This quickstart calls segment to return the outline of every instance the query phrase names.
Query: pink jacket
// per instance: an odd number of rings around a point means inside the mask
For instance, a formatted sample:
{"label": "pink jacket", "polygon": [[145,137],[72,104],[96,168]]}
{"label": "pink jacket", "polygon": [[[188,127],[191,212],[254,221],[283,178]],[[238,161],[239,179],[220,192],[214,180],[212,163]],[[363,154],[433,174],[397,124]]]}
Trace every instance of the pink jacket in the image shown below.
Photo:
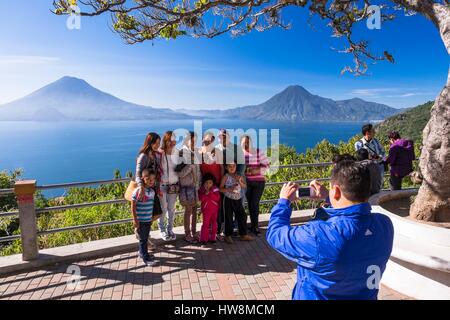
{"label": "pink jacket", "polygon": [[219,189],[215,186],[214,185],[207,195],[205,192],[205,190],[203,186],[202,186],[199,191],[199,199],[201,202],[201,209],[202,213],[207,214],[217,214],[220,204],[220,194]]}

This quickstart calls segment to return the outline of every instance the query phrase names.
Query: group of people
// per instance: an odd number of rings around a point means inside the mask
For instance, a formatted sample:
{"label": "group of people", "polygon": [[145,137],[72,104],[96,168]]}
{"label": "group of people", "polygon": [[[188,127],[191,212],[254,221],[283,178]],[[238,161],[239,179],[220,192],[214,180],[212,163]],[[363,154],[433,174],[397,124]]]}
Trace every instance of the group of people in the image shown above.
{"label": "group of people", "polygon": [[[266,239],[275,250],[298,264],[297,283],[293,291],[293,299],[376,299],[380,280],[392,251],[394,230],[392,223],[387,216],[373,212],[368,200],[370,196],[381,189],[386,163],[391,167],[390,185],[393,190],[400,189],[403,178],[411,172],[414,153],[412,141],[401,139],[397,131],[389,134],[391,145],[386,157],[383,147],[375,137],[373,126],[369,124],[362,127],[363,138],[355,143],[356,156],[346,154],[335,156],[329,189],[314,180],[310,184],[310,198],[324,200],[310,222],[297,226],[292,226],[289,220],[292,212],[291,203],[300,198],[299,186],[292,182],[286,183],[281,190],[279,202],[272,208]],[[196,148],[196,134],[190,131],[185,137],[181,150],[176,149],[177,139],[172,131],[166,132],[162,139],[155,133],[149,133],[137,157],[136,178],[137,187],[133,193],[132,204],[133,219],[139,240],[139,253],[145,264],[154,264],[154,258],[148,251],[148,240],[153,213],[160,211],[159,229],[164,240],[174,240],[173,225],[177,198],[185,209],[184,220],[185,242],[205,244],[223,240],[232,245],[232,236],[236,223],[240,240],[250,241],[260,234],[258,227],[259,204],[265,185],[265,171],[270,166],[267,157],[262,151],[252,147],[251,137],[245,135],[240,138],[241,146],[232,143],[226,130],[219,130],[219,143],[214,146],[215,136],[210,131],[204,135],[201,148]],[[197,218],[197,206],[200,201],[203,222],[199,235],[196,230]],[[243,204],[244,194],[247,201],[251,219],[251,227],[247,229],[247,216]]]}
{"label": "group of people", "polygon": [[[215,143],[216,136],[211,132],[206,132],[202,138],[202,147],[197,147],[197,135],[193,132],[188,132],[183,141],[182,149],[176,149],[177,139],[173,131],[167,131],[162,138],[154,132],[148,134],[137,158],[135,181],[137,186],[132,195],[132,206],[133,222],[139,241],[139,255],[147,265],[154,263],[154,258],[148,251],[148,241],[151,224],[156,211],[161,213],[158,224],[162,239],[168,241],[177,239],[173,231],[175,215],[175,205],[178,199],[184,210],[184,240],[191,244],[198,243],[205,247],[208,243],[214,244],[217,240],[232,244],[232,235],[237,224],[239,239],[243,241],[250,241],[260,234],[258,227],[259,205],[265,186],[265,173],[269,166],[268,158],[263,151],[253,147],[251,136],[243,135],[240,139],[240,145],[233,144],[226,129],[220,129],[218,135],[219,143]],[[202,216],[202,226],[200,232],[197,232],[197,215],[199,203]],[[247,215],[244,205],[244,198],[247,202],[251,220],[251,227],[247,227]]]}
{"label": "group of people", "polygon": [[415,158],[414,145],[412,140],[407,139],[403,139],[397,131],[393,131],[388,134],[388,138],[390,142],[390,148],[387,156],[382,144],[375,137],[375,131],[372,124],[366,124],[362,126],[362,138],[355,143],[355,155],[347,154],[336,155],[333,160],[334,164],[342,160],[350,160],[357,161],[368,168],[371,176],[371,195],[378,193],[383,188],[384,180],[384,175],[390,166],[389,186],[391,190],[401,190],[403,179],[413,171],[413,161]]}

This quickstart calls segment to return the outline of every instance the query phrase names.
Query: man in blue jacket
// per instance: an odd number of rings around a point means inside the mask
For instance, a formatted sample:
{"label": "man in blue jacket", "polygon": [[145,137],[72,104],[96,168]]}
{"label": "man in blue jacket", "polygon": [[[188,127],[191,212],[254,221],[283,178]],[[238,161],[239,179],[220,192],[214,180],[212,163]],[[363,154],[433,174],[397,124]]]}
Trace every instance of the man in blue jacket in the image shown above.
{"label": "man in blue jacket", "polygon": [[387,216],[371,212],[371,206],[367,201],[370,195],[370,174],[366,168],[353,161],[341,161],[333,168],[329,193],[325,187],[316,182],[311,185],[318,199],[328,197],[332,207],[325,209],[328,219],[315,220],[300,226],[290,226],[290,218],[292,211],[289,204],[296,200],[297,185],[291,182],[284,185],[281,191],[279,202],[272,210],[266,237],[269,244],[287,258],[297,263],[297,282],[293,291],[292,299],[377,299],[379,283],[392,250],[394,232],[392,223]]}

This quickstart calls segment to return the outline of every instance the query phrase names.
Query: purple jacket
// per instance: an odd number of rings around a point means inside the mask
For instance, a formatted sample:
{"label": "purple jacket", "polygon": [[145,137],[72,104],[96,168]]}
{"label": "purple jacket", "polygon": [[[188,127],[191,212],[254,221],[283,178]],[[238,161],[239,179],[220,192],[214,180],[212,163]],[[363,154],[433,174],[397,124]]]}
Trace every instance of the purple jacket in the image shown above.
{"label": "purple jacket", "polygon": [[390,146],[389,155],[387,161],[391,167],[391,174],[397,176],[403,177],[407,175],[413,171],[412,162],[415,158],[414,148],[413,141],[404,139],[398,139]]}

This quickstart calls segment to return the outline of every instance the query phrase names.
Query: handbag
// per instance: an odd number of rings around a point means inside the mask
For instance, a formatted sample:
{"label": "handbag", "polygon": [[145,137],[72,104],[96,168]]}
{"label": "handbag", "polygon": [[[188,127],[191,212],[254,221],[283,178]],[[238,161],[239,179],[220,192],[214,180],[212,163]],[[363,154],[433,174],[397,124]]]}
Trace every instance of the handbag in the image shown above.
{"label": "handbag", "polygon": [[[180,188],[178,183],[174,183],[176,184],[169,184],[165,186],[168,194],[178,194]],[[169,177],[169,182],[170,180],[170,173],[168,159],[166,153],[165,155],[166,163],[166,167],[167,173]]]}
{"label": "handbag", "polygon": [[180,192],[179,196],[180,202],[182,205],[194,205],[197,203],[197,199],[196,188],[191,186],[182,186],[184,187],[180,187]]}
{"label": "handbag", "polygon": [[124,195],[124,197],[126,200],[131,202],[132,200],[132,196],[135,189],[138,188],[138,184],[134,181],[130,181],[130,182]]}
{"label": "handbag", "polygon": [[[187,165],[183,160],[181,163],[177,164],[174,170],[174,171],[178,173],[182,171]],[[180,158],[184,157],[183,156],[183,152],[184,151],[180,150],[179,155]]]}
{"label": "handbag", "polygon": [[180,190],[180,188],[179,184],[171,184],[166,186],[167,190],[167,193],[170,194],[178,194]]}
{"label": "handbag", "polygon": [[161,217],[162,213],[162,210],[160,201],[159,197],[156,192],[155,195],[154,204],[153,208],[152,221],[153,222]]}

